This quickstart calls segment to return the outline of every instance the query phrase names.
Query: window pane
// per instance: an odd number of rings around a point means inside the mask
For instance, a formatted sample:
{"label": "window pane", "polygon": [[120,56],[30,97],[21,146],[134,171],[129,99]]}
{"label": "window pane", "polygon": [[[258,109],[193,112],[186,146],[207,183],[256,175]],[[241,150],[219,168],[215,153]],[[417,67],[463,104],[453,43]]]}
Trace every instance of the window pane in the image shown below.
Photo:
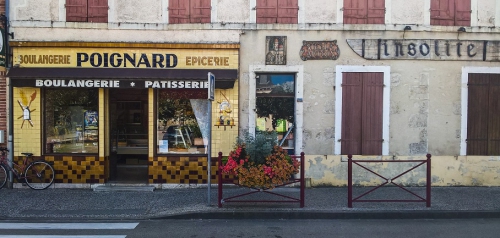
{"label": "window pane", "polygon": [[46,89],[44,100],[45,104],[44,113],[44,119],[46,142],[46,153],[98,153],[98,100],[98,89]]}
{"label": "window pane", "polygon": [[256,111],[257,115],[256,128],[259,131],[277,131],[279,144],[287,148],[293,149],[294,145],[293,132],[294,117],[295,87],[294,83],[295,79],[293,74],[258,74],[256,81]]}
{"label": "window pane", "polygon": [[208,104],[206,98],[206,92],[200,92],[192,90],[190,91],[159,91],[158,98],[158,113],[157,153],[161,154],[176,153],[207,153],[208,134],[209,130],[208,119],[209,114],[208,109]]}

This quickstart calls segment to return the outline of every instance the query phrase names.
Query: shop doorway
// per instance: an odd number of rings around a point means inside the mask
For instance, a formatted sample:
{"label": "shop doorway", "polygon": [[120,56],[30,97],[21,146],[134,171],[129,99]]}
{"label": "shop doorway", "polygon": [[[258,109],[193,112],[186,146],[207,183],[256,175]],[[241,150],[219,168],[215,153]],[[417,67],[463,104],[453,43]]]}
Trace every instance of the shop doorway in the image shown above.
{"label": "shop doorway", "polygon": [[148,182],[148,120],[148,89],[109,89],[109,96],[110,144],[110,174],[109,183],[115,183],[144,184]]}

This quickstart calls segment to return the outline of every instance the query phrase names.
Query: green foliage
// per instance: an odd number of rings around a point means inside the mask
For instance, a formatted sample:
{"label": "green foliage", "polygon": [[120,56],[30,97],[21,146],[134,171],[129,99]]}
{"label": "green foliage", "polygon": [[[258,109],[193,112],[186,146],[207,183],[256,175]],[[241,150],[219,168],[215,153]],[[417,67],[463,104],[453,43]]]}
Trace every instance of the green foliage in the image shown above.
{"label": "green foliage", "polygon": [[278,119],[285,119],[289,122],[294,123],[294,99],[286,97],[256,97],[256,112],[259,117],[268,117],[272,114],[272,128],[276,128]]}
{"label": "green foliage", "polygon": [[278,144],[277,137],[277,131],[259,131],[255,133],[255,137],[251,134],[247,132],[244,133],[243,137],[237,137],[237,145],[245,144],[245,151],[248,156],[250,156],[250,161],[258,165],[266,163],[266,159],[273,151],[273,147]]}
{"label": "green foliage", "polygon": [[192,133],[193,138],[202,138],[202,134],[200,128],[197,123],[193,123],[189,125],[188,125],[190,129],[190,130],[193,134]]}

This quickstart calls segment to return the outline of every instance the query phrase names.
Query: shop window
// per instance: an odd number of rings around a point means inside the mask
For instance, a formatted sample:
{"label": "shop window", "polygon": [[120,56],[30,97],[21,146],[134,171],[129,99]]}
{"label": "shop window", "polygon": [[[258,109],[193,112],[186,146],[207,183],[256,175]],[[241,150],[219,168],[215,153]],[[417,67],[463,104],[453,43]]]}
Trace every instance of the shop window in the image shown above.
{"label": "shop window", "polygon": [[298,24],[298,0],[257,0],[255,9],[256,11],[256,23],[263,24],[272,24],[276,23],[283,24]]}
{"label": "shop window", "polygon": [[280,145],[289,150],[293,150],[294,146],[294,134],[295,96],[295,78],[294,74],[258,74],[256,78],[256,112],[257,116],[256,127],[256,131],[276,131],[278,135],[277,139]]}
{"label": "shop window", "polygon": [[385,0],[344,0],[343,13],[343,20],[344,24],[385,24]]}
{"label": "shop window", "polygon": [[66,7],[66,22],[87,22],[108,23],[108,0],[66,0],[65,9]]}
{"label": "shop window", "polygon": [[370,155],[382,155],[382,149],[383,101],[383,73],[343,73],[342,82],[342,119],[341,142],[341,154]]}
{"label": "shop window", "polygon": [[452,26],[470,26],[471,6],[471,0],[431,0],[431,25]]}
{"label": "shop window", "polygon": [[211,114],[208,110],[207,96],[207,92],[189,91],[175,91],[159,90],[157,98],[157,121],[158,125],[157,142],[157,154],[181,154],[185,153],[194,154],[203,154],[207,153],[208,137],[210,128],[209,121]]}
{"label": "shop window", "polygon": [[98,130],[99,126],[98,121],[98,89],[54,89],[50,88],[44,90],[44,119],[43,117],[45,131],[46,153],[74,154],[75,153],[98,153],[99,144],[98,135]]}
{"label": "shop window", "polygon": [[467,155],[500,155],[500,74],[469,74],[468,85],[467,130]]}
{"label": "shop window", "polygon": [[169,23],[172,24],[203,23],[211,23],[211,0],[169,0],[169,8],[168,6],[169,14]]}

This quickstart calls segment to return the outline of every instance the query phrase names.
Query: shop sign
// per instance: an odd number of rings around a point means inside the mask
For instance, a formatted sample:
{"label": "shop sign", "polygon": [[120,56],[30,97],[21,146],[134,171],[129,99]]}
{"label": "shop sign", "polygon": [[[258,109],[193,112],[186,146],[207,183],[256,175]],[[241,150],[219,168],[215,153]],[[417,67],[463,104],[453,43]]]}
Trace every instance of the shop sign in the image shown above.
{"label": "shop sign", "polygon": [[332,41],[303,41],[303,45],[301,48],[299,53],[300,57],[303,61],[310,60],[337,60],[340,54],[340,51],[336,40]]}
{"label": "shop sign", "polygon": [[354,52],[365,59],[374,60],[426,60],[459,61],[500,61],[500,41],[466,40],[422,39],[347,39],[348,44]]}
{"label": "shop sign", "polygon": [[61,88],[146,88],[169,89],[208,89],[209,85],[208,81],[190,80],[116,80],[94,79],[38,79],[34,80],[13,80],[12,83],[14,87],[38,87]]}
{"label": "shop sign", "polygon": [[127,49],[105,48],[92,49],[86,48],[44,48],[18,47],[14,49],[14,65],[19,65],[19,67],[54,67],[59,68],[66,67],[97,68],[146,68],[169,69],[232,69],[238,67],[238,53],[237,49],[206,49],[202,50],[182,49]]}

